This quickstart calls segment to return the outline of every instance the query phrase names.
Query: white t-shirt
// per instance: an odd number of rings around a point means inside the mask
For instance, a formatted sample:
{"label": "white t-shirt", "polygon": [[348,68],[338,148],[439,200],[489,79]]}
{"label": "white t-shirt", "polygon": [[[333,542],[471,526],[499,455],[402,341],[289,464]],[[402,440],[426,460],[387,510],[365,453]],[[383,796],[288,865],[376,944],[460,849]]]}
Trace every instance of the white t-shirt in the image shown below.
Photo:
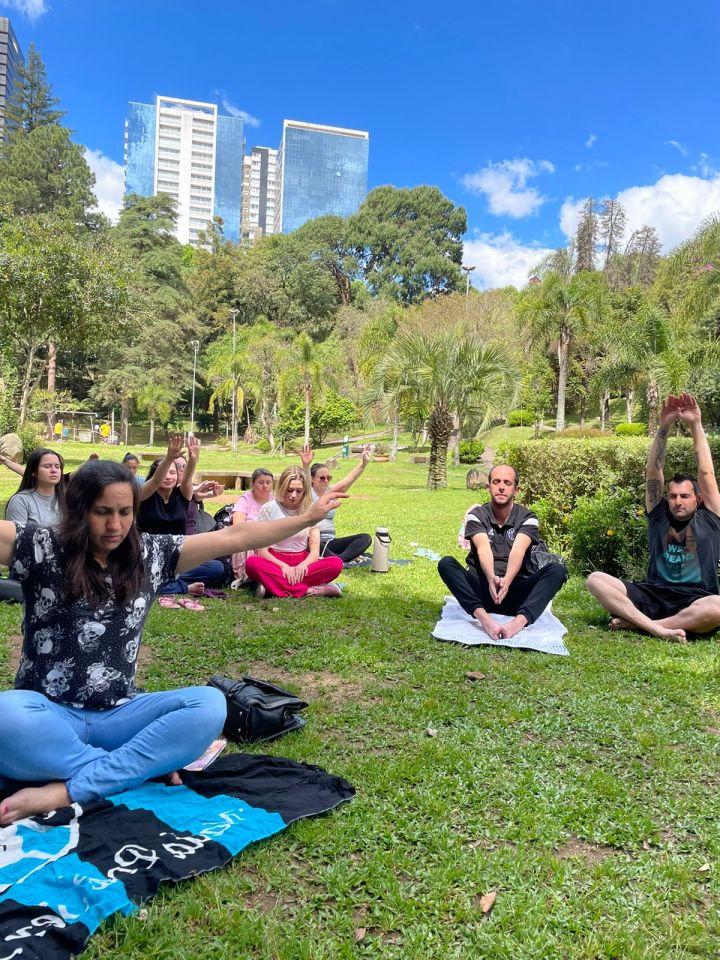
{"label": "white t-shirt", "polygon": [[[304,552],[308,550],[308,537],[311,527],[307,527],[293,535],[273,545],[276,550],[294,553]],[[298,516],[298,510],[287,510],[276,501],[271,501],[263,506],[258,516],[258,522],[283,519]]]}

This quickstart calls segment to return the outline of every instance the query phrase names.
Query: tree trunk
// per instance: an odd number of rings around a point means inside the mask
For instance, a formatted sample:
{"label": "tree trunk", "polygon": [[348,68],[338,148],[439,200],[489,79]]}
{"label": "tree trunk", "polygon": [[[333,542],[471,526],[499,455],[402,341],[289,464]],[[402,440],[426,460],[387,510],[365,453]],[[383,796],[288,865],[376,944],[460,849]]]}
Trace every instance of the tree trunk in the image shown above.
{"label": "tree trunk", "polygon": [[48,342],[48,359],[47,382],[47,390],[49,394],[53,394],[56,389],[57,350],[56,344],[52,341]]}
{"label": "tree trunk", "polygon": [[648,432],[649,436],[653,437],[657,434],[658,423],[659,390],[657,384],[654,380],[650,380],[647,385],[646,396],[648,411]]}
{"label": "tree trunk", "polygon": [[306,374],[304,385],[305,412],[304,431],[304,444],[309,447],[310,441],[310,386],[309,379]]}
{"label": "tree trunk", "polygon": [[422,431],[419,444],[420,449],[421,448],[427,445],[428,439],[429,428],[428,427],[428,420],[423,425]]}
{"label": "tree trunk", "polygon": [[557,405],[556,420],[556,431],[560,433],[565,427],[566,387],[567,387],[568,369],[569,346],[570,338],[568,332],[564,328],[561,332],[557,347],[558,371]]}
{"label": "tree trunk", "polygon": [[635,399],[635,392],[634,388],[627,388],[626,396],[627,423],[633,423],[633,415]]}
{"label": "tree trunk", "polygon": [[30,394],[32,389],[32,376],[36,349],[33,345],[28,349],[27,360],[27,365],[23,375],[20,398],[18,425],[20,427],[24,426],[26,420]]}
{"label": "tree trunk", "polygon": [[453,466],[459,466],[459,450],[462,437],[460,419],[457,413],[453,411],[452,415],[452,429],[450,437],[448,454],[452,454]]}
{"label": "tree trunk", "polygon": [[435,406],[428,421],[428,428],[430,439],[430,453],[427,485],[429,489],[439,489],[447,487],[447,463],[448,445],[453,426],[453,420],[447,408]]}
{"label": "tree trunk", "polygon": [[129,416],[129,398],[125,394],[121,399],[120,405],[121,409],[121,434],[123,434],[125,446],[128,446]]}
{"label": "tree trunk", "polygon": [[154,435],[155,419],[152,415],[150,418],[150,426],[149,445],[152,446],[154,445]]}
{"label": "tree trunk", "polygon": [[394,408],[393,415],[393,437],[390,455],[390,462],[396,462],[397,460],[399,441],[399,401],[397,401]]}

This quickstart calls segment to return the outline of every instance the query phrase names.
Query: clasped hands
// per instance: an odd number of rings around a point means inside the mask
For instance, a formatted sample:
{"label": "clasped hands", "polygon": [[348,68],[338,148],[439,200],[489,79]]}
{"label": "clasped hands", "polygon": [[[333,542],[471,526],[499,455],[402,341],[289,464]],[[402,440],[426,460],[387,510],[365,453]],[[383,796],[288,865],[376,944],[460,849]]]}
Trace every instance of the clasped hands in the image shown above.
{"label": "clasped hands", "polygon": [[301,582],[305,577],[308,571],[309,562],[307,560],[296,566],[291,566],[285,563],[281,564],[281,569],[284,577],[291,586]]}
{"label": "clasped hands", "polygon": [[690,424],[701,422],[701,412],[696,399],[688,393],[684,393],[676,396],[672,395],[668,396],[664,403],[660,413],[660,422],[667,426],[678,420],[682,420]]}
{"label": "clasped hands", "polygon": [[505,577],[501,577],[494,575],[488,579],[488,584],[491,597],[494,603],[498,605],[502,604],[508,593],[511,582]]}

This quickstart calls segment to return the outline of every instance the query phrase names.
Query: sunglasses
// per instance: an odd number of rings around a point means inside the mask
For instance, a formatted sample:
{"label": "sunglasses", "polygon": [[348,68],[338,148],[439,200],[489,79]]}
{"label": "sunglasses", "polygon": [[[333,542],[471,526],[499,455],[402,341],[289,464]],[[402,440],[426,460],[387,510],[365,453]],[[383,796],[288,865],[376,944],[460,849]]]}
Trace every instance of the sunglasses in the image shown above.
{"label": "sunglasses", "polygon": [[317,475],[317,479],[324,482],[332,480],[332,475]]}

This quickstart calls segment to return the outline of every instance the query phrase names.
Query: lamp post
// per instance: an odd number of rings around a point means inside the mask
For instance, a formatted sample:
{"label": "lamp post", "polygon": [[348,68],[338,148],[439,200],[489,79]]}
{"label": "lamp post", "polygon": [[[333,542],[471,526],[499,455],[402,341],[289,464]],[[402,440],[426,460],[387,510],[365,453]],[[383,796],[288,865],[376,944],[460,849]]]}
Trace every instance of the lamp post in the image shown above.
{"label": "lamp post", "polygon": [[191,340],[190,345],[193,350],[193,363],[192,386],[191,413],[191,418],[190,433],[194,431],[195,388],[196,376],[196,362],[200,344],[198,340]]}
{"label": "lamp post", "polygon": [[237,390],[236,353],[236,317],[238,313],[237,309],[231,310],[232,320],[232,390],[232,433],[231,448],[233,453],[237,453],[237,421],[236,400]]}
{"label": "lamp post", "polygon": [[461,269],[466,275],[466,296],[469,296],[470,278],[470,274],[475,268],[475,266],[468,266],[462,265]]}

